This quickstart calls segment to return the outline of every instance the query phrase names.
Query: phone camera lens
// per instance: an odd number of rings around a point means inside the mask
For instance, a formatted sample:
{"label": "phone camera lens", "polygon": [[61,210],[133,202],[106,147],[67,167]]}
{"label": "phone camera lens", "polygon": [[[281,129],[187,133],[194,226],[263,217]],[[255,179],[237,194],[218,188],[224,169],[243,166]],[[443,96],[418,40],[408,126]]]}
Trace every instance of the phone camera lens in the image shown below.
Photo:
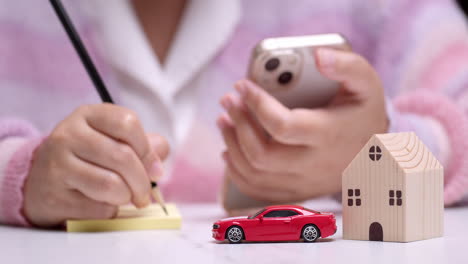
{"label": "phone camera lens", "polygon": [[265,65],[265,69],[268,71],[273,71],[278,68],[278,67],[280,64],[280,60],[277,58],[272,58],[268,60]]}
{"label": "phone camera lens", "polygon": [[293,78],[293,74],[290,72],[283,72],[278,78],[278,82],[283,85],[285,85],[289,83],[290,83]]}

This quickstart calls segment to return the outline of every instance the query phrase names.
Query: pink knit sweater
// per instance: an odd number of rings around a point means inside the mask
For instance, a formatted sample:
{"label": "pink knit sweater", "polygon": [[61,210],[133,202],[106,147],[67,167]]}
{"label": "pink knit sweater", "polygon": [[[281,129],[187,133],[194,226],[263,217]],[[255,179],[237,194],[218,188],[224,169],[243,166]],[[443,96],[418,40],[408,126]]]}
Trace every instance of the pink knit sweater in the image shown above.
{"label": "pink knit sweater", "polygon": [[[223,111],[217,104],[220,96],[231,88],[234,81],[243,77],[251,47],[264,37],[338,32],[346,36],[355,51],[366,57],[379,73],[385,87],[392,132],[414,130],[445,166],[445,203],[450,206],[463,198],[468,188],[468,115],[468,36],[466,22],[454,2],[447,0],[365,0],[293,1],[269,0],[238,0],[240,4],[240,16],[222,45],[183,86],[188,91],[195,90],[188,96],[195,106],[193,118],[184,120],[188,125],[187,132],[178,137],[173,157],[171,175],[162,186],[168,199],[175,201],[213,201],[217,198],[222,177],[223,165],[220,155],[223,145],[215,125],[215,117]],[[23,201],[22,188],[30,167],[34,150],[55,125],[80,104],[100,102],[95,91],[47,1],[0,0],[0,223],[23,225],[28,224],[21,212]],[[99,36],[94,20],[76,10],[74,18],[106,81],[111,84],[112,92],[120,103],[125,104],[124,86],[118,72],[105,57],[105,49],[99,46]],[[197,59],[189,56],[188,61]]]}

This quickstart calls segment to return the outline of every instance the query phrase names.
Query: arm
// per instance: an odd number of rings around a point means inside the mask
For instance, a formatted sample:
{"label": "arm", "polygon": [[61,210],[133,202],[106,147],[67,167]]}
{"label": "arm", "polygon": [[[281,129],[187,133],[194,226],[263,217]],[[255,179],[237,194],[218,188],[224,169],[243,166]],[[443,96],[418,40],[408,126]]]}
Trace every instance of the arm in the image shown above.
{"label": "arm", "polygon": [[467,129],[468,119],[466,112],[468,108],[468,42],[468,33],[465,19],[455,4],[450,1],[395,1],[389,9],[391,14],[381,30],[381,36],[375,55],[375,66],[381,77],[386,91],[390,121],[390,132],[405,131],[415,131],[442,163],[445,169],[445,205],[450,205],[460,200],[468,189],[468,168],[466,164],[468,157],[464,150],[468,145]]}
{"label": "arm", "polygon": [[26,122],[14,119],[0,119],[0,223],[15,225],[21,225],[25,226],[29,225],[22,212],[23,198],[23,186],[31,164],[33,152],[43,139],[36,129]]}

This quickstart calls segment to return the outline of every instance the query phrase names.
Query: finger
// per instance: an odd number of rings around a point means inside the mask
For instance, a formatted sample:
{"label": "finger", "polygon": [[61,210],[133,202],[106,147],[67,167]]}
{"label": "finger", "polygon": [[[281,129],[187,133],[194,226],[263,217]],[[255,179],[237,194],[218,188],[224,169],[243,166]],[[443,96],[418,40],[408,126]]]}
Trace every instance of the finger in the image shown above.
{"label": "finger", "polygon": [[[249,160],[256,169],[273,171],[278,168],[272,168],[270,164],[265,164],[264,160],[267,155],[268,142],[267,135],[258,126],[253,120],[251,120],[247,113],[240,105],[238,101],[232,95],[228,94],[222,98],[221,103],[227,110],[232,121],[234,123],[236,143],[236,147],[239,145],[244,157],[245,154],[247,160]],[[228,127],[222,124],[227,122],[227,118],[222,116],[219,120],[218,124],[221,128]],[[228,133],[228,129],[223,129],[223,134]]]}
{"label": "finger", "polygon": [[121,176],[132,192],[132,203],[138,207],[144,207],[150,203],[151,182],[147,172],[138,156],[131,147],[124,143],[117,141],[102,134],[90,128],[86,128],[82,133],[75,136],[76,141],[72,146],[71,150],[73,154],[81,159],[94,164],[108,170],[112,171]]}
{"label": "finger", "polygon": [[93,200],[89,198],[77,191],[71,191],[69,194],[70,204],[64,209],[64,213],[67,217],[63,221],[70,219],[108,219],[113,218],[117,215],[118,207],[102,202],[98,202]]}
{"label": "finger", "polygon": [[347,91],[359,96],[364,96],[370,92],[370,90],[375,90],[376,85],[369,85],[381,82],[376,72],[366,59],[355,53],[348,51],[344,51],[326,48],[320,48],[315,51],[316,66],[320,72],[329,79],[343,83]]}
{"label": "finger", "polygon": [[128,109],[112,104],[101,104],[99,105],[92,105],[84,106],[78,110],[83,113],[85,119],[89,126],[102,133],[118,141],[121,141],[130,146],[135,152],[144,165],[146,169],[150,169],[156,157],[151,147],[145,132],[136,114]]}
{"label": "finger", "polygon": [[150,143],[150,145],[155,152],[156,150],[156,153],[160,160],[165,160],[168,156],[170,152],[170,147],[166,139],[160,135],[155,133],[147,133],[147,136]]}
{"label": "finger", "polygon": [[[261,171],[272,172],[286,172],[285,160],[273,160],[277,155],[271,151],[275,142],[267,139],[265,133],[257,125],[253,120],[249,119],[247,112],[242,110],[232,98],[228,95],[223,98],[223,105],[232,104],[232,106],[228,107],[229,117],[222,115],[218,120],[218,125],[222,132],[226,144],[230,152],[232,152],[235,163],[246,169],[237,168],[243,173],[248,174],[253,173],[254,169],[258,173]],[[229,125],[228,120],[232,120],[233,125]],[[226,104],[227,100],[231,101]]]}
{"label": "finger", "polygon": [[242,152],[240,148],[238,140],[236,138],[236,133],[232,127],[228,127],[227,121],[222,117],[217,121],[222,131],[223,138],[227,146],[230,159],[231,162],[238,172],[242,175],[247,175],[245,181],[251,185],[260,188],[269,188],[279,190],[290,190],[291,186],[283,183],[293,180],[294,176],[285,172],[281,173],[275,173],[279,170],[271,172],[263,171],[253,167],[248,161]]}
{"label": "finger", "polygon": [[264,187],[260,188],[251,184],[247,180],[246,182],[246,177],[242,177],[240,173],[236,169],[231,160],[227,152],[223,156],[226,163],[226,175],[239,189],[243,193],[255,199],[264,201],[272,203],[282,203],[287,202],[292,200],[292,193],[287,191],[281,191]]}
{"label": "finger", "polygon": [[[230,151],[233,150],[233,155],[235,163],[246,164],[244,167],[248,167],[259,172],[268,172],[271,174],[282,174],[280,175],[301,173],[299,168],[302,168],[303,159],[300,157],[308,157],[310,148],[305,146],[284,145],[273,140],[269,140],[268,144],[261,145],[261,148],[256,150],[252,150],[253,142],[248,139],[244,139],[244,143],[240,143],[239,133],[236,124],[226,115],[222,115],[218,120],[218,126],[220,127],[224,140]],[[245,148],[242,148],[242,144],[244,144]]]}
{"label": "finger", "polygon": [[85,161],[73,155],[69,155],[68,161],[70,170],[69,175],[65,176],[65,182],[67,186],[80,192],[91,199],[100,202],[104,202],[113,205],[123,205],[131,202],[131,191],[122,177],[113,171],[100,167]]}
{"label": "finger", "polygon": [[291,110],[287,108],[265,91],[249,80],[242,80],[236,83],[235,87],[253,115],[275,140],[282,143],[290,145],[306,145],[316,142],[320,139],[311,135],[320,135],[327,126],[328,112],[323,109],[295,109]]}

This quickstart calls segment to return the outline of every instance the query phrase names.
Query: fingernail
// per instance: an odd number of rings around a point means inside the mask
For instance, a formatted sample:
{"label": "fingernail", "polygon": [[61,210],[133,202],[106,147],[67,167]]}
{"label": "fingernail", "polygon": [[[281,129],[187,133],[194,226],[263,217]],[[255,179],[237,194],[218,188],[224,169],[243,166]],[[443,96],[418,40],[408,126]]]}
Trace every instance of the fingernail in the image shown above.
{"label": "fingernail", "polygon": [[251,98],[254,98],[260,94],[264,89],[256,84],[256,83],[252,81],[247,79],[248,80],[244,80],[244,82],[245,88]]}
{"label": "fingernail", "polygon": [[246,89],[257,90],[255,89],[259,89],[262,87],[260,87],[254,82],[251,80],[247,79],[243,81]]}
{"label": "fingernail", "polygon": [[217,125],[220,130],[224,130],[227,126],[227,125],[223,117],[219,117],[216,123],[217,123]]}
{"label": "fingernail", "polygon": [[241,97],[245,97],[247,94],[247,87],[245,86],[245,82],[240,81],[236,83],[235,88],[241,96]]}
{"label": "fingernail", "polygon": [[225,162],[229,161],[228,160],[228,153],[229,152],[225,151],[222,153],[222,157]]}
{"label": "fingernail", "polygon": [[145,196],[141,201],[140,199],[140,203],[138,205],[134,205],[138,208],[144,208],[151,204],[151,200],[149,196]]}
{"label": "fingernail", "polygon": [[158,181],[163,172],[162,166],[160,161],[158,160],[154,162],[153,163],[151,167],[149,172],[150,178],[153,181]]}
{"label": "fingernail", "polygon": [[227,110],[229,110],[233,105],[232,98],[230,96],[226,96],[222,99],[221,103],[223,107]]}
{"label": "fingernail", "polygon": [[333,70],[333,68],[335,64],[336,59],[335,52],[329,49],[319,49],[318,51],[319,61],[321,66],[327,70]]}

